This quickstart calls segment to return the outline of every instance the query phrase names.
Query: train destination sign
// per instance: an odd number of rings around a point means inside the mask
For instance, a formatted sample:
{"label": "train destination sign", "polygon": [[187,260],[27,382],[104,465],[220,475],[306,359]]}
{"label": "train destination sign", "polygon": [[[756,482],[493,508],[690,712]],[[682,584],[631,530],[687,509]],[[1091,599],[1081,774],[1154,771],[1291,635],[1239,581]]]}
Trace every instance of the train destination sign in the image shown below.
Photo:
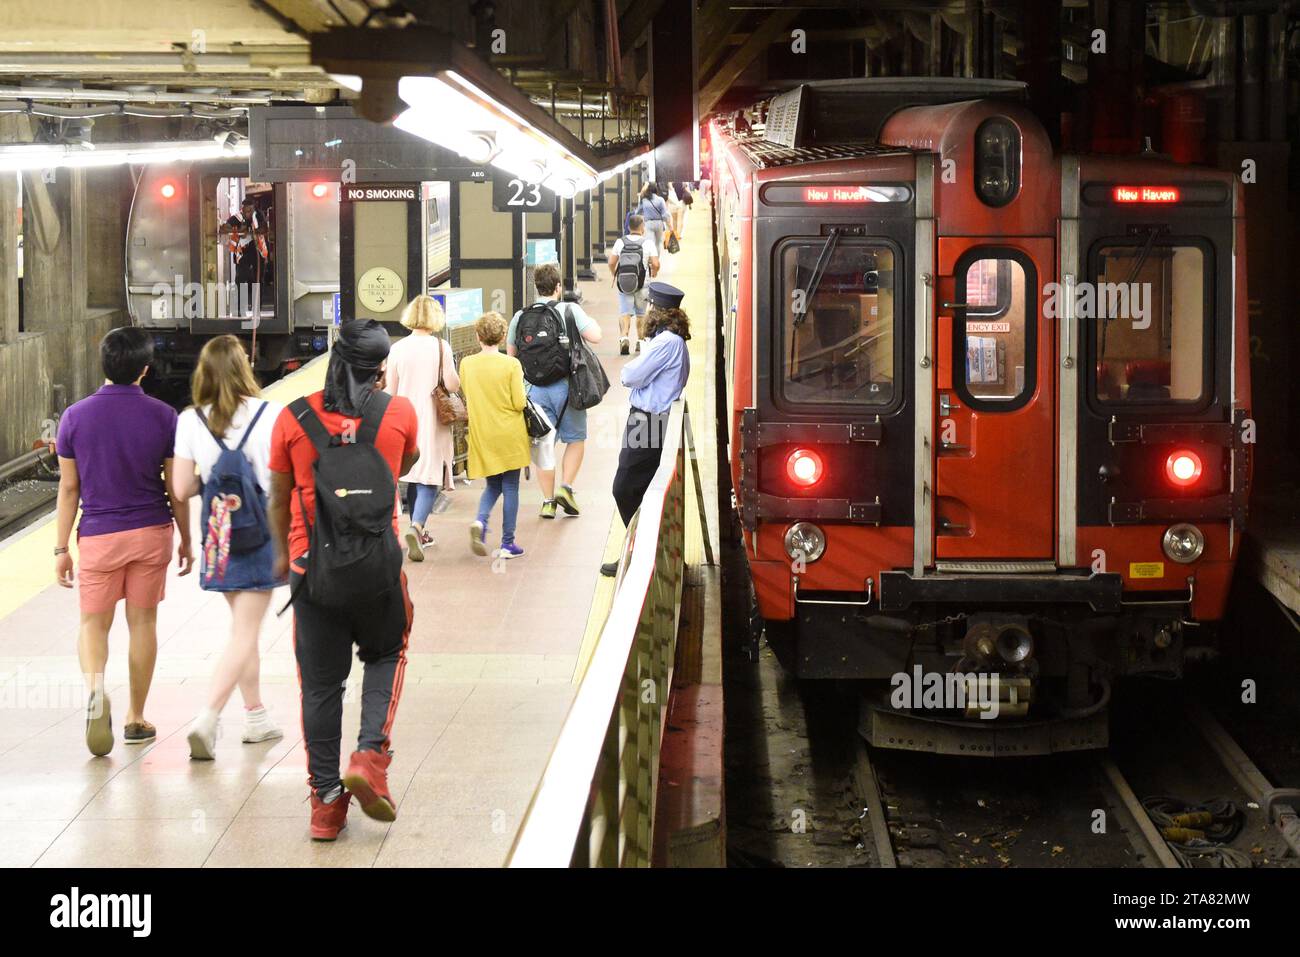
{"label": "train destination sign", "polygon": [[344,202],[369,201],[416,201],[420,199],[420,184],[353,184],[343,185],[342,198]]}
{"label": "train destination sign", "polygon": [[905,203],[911,198],[911,191],[907,186],[845,183],[773,183],[762,188],[761,199],[764,204],[775,206],[790,205],[848,205]]}
{"label": "train destination sign", "polygon": [[1112,195],[1115,201],[1119,203],[1177,203],[1180,198],[1180,191],[1177,187],[1171,186],[1136,185],[1119,185],[1114,187]]}

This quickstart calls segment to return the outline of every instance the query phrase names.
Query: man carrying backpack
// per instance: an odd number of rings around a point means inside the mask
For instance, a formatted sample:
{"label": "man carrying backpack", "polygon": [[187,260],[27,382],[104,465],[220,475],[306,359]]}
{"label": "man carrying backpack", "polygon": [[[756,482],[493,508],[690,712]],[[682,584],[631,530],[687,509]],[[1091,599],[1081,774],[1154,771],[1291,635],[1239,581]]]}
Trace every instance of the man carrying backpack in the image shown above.
{"label": "man carrying backpack", "polygon": [[557,440],[565,445],[562,461],[562,485],[555,489],[555,468],[537,471],[543,498],[540,517],[554,520],[558,504],[568,515],[579,515],[579,508],[572,488],[583,460],[586,435],[586,411],[569,405],[569,376],[571,369],[570,329],[590,343],[601,342],[600,326],[576,303],[560,302],[561,280],[558,266],[545,264],[535,270],[534,283],[539,299],[512,317],[506,336],[507,354],[518,358],[522,366],[528,397],[545,411],[548,419],[556,425]]}
{"label": "man carrying backpack", "polygon": [[[355,320],[344,323],[330,354],[324,389],[292,402],[277,418],[271,445],[272,490],[269,513],[276,550],[275,574],[289,573],[294,614],[294,644],[301,684],[303,726],[311,789],[311,837],[317,840],[334,840],[345,825],[348,804],[354,794],[366,815],[385,822],[396,819],[395,803],[387,785],[390,737],[403,679],[412,615],[399,542],[396,476],[407,473],[418,457],[416,413],[409,400],[380,391],[378,381],[383,375],[391,341],[380,322]],[[339,774],[343,697],[354,643],[364,668],[358,745],[341,780]]]}
{"label": "man carrying backpack", "polygon": [[607,261],[619,297],[620,315],[620,355],[628,355],[631,318],[635,314],[637,321],[636,352],[640,352],[644,332],[643,327],[648,305],[646,286],[647,278],[654,278],[659,272],[659,252],[654,239],[646,234],[644,217],[634,213],[628,220],[628,233],[613,244]]}

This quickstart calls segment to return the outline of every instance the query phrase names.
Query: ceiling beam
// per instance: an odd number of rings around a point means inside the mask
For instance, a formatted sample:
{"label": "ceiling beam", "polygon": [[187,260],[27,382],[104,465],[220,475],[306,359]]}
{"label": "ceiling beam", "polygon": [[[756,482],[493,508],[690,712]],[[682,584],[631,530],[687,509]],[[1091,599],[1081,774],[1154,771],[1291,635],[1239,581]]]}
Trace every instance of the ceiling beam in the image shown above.
{"label": "ceiling beam", "polygon": [[620,50],[625,56],[630,54],[649,27],[655,16],[662,7],[665,0],[634,0],[628,10],[619,18],[618,25]]}
{"label": "ceiling beam", "polygon": [[558,39],[565,29],[570,18],[584,0],[555,0],[555,4],[549,15],[549,24],[543,37],[541,49],[549,52],[554,41]]}
{"label": "ceiling beam", "polygon": [[[700,38],[698,73],[699,78],[707,77],[727,50],[729,45],[741,45],[745,38],[744,34],[733,34],[743,21],[745,16],[745,11],[725,8],[722,17],[713,21],[713,32],[702,31],[698,34]],[[731,44],[734,36],[735,42]]]}
{"label": "ceiling beam", "polygon": [[714,74],[699,91],[699,109],[701,114],[709,112],[751,63],[766,50],[774,39],[789,28],[799,11],[782,9],[769,14],[742,45],[725,59]]}

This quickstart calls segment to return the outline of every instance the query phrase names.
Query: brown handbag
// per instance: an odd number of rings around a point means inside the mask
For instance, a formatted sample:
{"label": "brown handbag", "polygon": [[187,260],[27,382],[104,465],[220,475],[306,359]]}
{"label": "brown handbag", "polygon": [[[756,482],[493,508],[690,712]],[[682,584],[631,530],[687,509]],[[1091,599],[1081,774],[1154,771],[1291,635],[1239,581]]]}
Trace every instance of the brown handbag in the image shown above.
{"label": "brown handbag", "polygon": [[439,338],[439,362],[438,383],[433,390],[432,395],[438,420],[442,425],[453,425],[457,423],[464,423],[468,421],[467,409],[463,400],[459,395],[450,391],[445,387],[443,373],[443,365],[445,357],[444,342]]}

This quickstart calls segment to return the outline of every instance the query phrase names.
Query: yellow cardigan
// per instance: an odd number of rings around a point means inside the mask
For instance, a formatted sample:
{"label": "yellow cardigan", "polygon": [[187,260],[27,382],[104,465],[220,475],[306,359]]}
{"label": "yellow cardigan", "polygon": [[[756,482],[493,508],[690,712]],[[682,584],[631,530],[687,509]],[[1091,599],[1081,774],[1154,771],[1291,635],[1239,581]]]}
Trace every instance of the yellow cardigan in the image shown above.
{"label": "yellow cardigan", "polygon": [[530,460],[530,442],[522,416],[525,400],[522,366],[517,359],[498,352],[482,352],[465,356],[461,361],[459,371],[463,396],[466,402],[469,420],[468,441],[468,475],[473,478],[480,478],[526,467]]}

